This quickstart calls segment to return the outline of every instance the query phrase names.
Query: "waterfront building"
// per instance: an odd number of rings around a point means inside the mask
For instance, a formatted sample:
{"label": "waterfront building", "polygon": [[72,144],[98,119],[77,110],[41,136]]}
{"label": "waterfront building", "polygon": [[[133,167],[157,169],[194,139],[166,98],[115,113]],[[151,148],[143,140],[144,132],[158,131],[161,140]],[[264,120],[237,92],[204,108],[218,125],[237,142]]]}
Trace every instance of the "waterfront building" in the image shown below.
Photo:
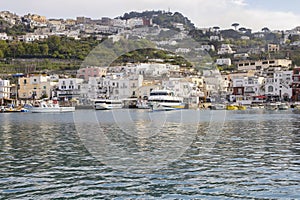
{"label": "waterfront building", "polygon": [[45,75],[30,75],[27,77],[20,77],[18,80],[19,87],[18,92],[18,98],[21,99],[35,99],[48,98],[51,96],[50,91],[51,90],[50,77]]}
{"label": "waterfront building", "polygon": [[264,95],[264,88],[262,88],[264,77],[248,76],[245,77],[241,76],[239,77],[234,77],[230,80],[232,80],[232,86],[233,88],[232,95],[230,95],[230,101],[234,101],[238,102],[246,100],[253,100],[258,96]]}
{"label": "waterfront building", "polygon": [[56,96],[61,100],[69,100],[77,98],[81,97],[80,96],[81,83],[83,83],[83,79],[75,78],[66,78],[64,79],[59,79],[58,84],[58,86],[56,92]]}
{"label": "waterfront building", "polygon": [[215,69],[216,70],[203,70],[203,74],[205,91],[205,96],[208,97],[218,97],[222,94],[226,93],[226,88],[228,87],[224,81],[221,75],[219,70]]}
{"label": "waterfront building", "polygon": [[293,76],[292,80],[293,78],[292,89],[292,100],[295,101],[300,101],[300,68],[298,67],[297,67],[293,69]]}
{"label": "waterfront building", "polygon": [[279,68],[275,68],[275,69],[267,71],[264,73],[266,74],[264,87],[265,91],[265,95],[268,96],[270,100],[282,100],[289,101],[292,96],[292,89],[293,75],[293,71],[284,71]]}
{"label": "waterfront building", "polygon": [[2,80],[0,77],[0,105],[3,105],[5,100],[11,99],[10,98],[10,81],[8,80]]}
{"label": "waterfront building", "polygon": [[99,98],[120,99],[131,97],[131,96],[136,95],[135,92],[138,88],[142,86],[143,80],[143,76],[141,75],[118,76],[113,75],[109,75],[105,77],[90,77],[89,79],[88,88],[88,92],[87,96],[92,99]]}

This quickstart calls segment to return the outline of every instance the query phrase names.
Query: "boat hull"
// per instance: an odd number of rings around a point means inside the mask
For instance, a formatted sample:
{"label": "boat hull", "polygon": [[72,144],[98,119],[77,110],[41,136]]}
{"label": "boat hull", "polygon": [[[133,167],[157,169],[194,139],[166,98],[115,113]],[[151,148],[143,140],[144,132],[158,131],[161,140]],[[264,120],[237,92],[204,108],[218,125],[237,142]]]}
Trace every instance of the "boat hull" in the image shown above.
{"label": "boat hull", "polygon": [[69,112],[73,112],[75,111],[75,107],[49,107],[45,108],[41,107],[34,107],[29,110],[33,113],[54,113]]}
{"label": "boat hull", "polygon": [[114,109],[118,109],[122,108],[122,104],[108,104],[104,103],[102,104],[98,104],[94,105],[95,110],[107,110]]}
{"label": "boat hull", "polygon": [[150,109],[153,111],[166,111],[177,110],[184,109],[185,108],[185,104],[183,103],[158,103],[152,102],[154,103],[149,104]]}

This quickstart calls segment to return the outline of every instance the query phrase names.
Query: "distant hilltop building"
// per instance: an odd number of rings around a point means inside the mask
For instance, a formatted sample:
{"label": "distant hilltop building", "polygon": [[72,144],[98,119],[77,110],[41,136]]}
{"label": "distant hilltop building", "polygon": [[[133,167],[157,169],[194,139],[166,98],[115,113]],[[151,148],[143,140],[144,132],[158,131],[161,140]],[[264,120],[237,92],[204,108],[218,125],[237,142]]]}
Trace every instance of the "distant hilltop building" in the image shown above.
{"label": "distant hilltop building", "polygon": [[228,54],[233,54],[237,52],[233,51],[230,45],[231,44],[222,44],[220,50],[219,48],[218,53],[219,55]]}
{"label": "distant hilltop building", "polygon": [[35,15],[37,14],[32,14],[28,13],[30,14],[24,15],[24,18],[27,18],[33,21],[45,24],[47,23],[47,20],[45,16]]}
{"label": "distant hilltop building", "polygon": [[268,52],[278,52],[280,50],[280,46],[277,44],[268,44]]}

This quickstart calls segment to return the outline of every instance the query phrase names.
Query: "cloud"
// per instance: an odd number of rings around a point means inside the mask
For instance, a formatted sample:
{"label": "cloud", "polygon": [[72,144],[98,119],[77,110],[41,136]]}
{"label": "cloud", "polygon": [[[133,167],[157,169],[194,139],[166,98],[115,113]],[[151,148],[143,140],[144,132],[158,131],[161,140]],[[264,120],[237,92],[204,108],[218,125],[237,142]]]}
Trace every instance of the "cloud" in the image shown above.
{"label": "cloud", "polygon": [[237,5],[240,6],[244,6],[249,5],[243,0],[232,0],[232,3]]}

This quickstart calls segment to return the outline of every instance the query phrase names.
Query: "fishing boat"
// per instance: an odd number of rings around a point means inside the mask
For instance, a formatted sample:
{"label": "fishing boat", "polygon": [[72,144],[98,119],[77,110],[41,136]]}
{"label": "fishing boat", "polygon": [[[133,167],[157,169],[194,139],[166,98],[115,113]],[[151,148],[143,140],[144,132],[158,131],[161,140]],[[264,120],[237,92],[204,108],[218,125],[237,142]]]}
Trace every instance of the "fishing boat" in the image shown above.
{"label": "fishing boat", "polygon": [[106,110],[115,109],[119,109],[123,107],[123,104],[121,100],[102,99],[95,99],[93,105],[94,105],[94,109],[97,110]]}
{"label": "fishing boat", "polygon": [[4,113],[8,113],[23,112],[29,112],[29,111],[28,109],[21,106],[16,107],[12,104],[9,105],[5,107],[6,106],[1,106],[1,107],[0,111]]}
{"label": "fishing boat", "polygon": [[300,105],[298,104],[296,105],[294,105],[292,111],[292,112],[296,114],[300,114]]}
{"label": "fishing boat", "polygon": [[175,96],[175,94],[173,91],[163,89],[165,90],[154,90],[150,92],[150,95],[148,99],[148,104],[151,110],[154,111],[166,111],[173,110],[184,109],[186,105],[185,104],[183,101],[183,97]]}
{"label": "fishing boat", "polygon": [[63,107],[59,106],[57,99],[52,101],[42,101],[38,102],[33,106],[30,108],[28,109],[33,113],[52,113],[69,112],[73,112],[75,111],[75,107]]}
{"label": "fishing boat", "polygon": [[238,107],[235,105],[227,105],[226,108],[226,110],[238,110]]}
{"label": "fishing boat", "polygon": [[265,105],[265,109],[271,111],[279,110],[278,109],[278,105],[275,103],[269,103]]}
{"label": "fishing boat", "polygon": [[285,103],[280,103],[282,104],[278,105],[278,109],[281,110],[288,110],[289,108],[289,106]]}
{"label": "fishing boat", "polygon": [[225,110],[226,108],[227,107],[223,104],[214,104],[212,105],[211,106],[211,110]]}
{"label": "fishing boat", "polygon": [[247,107],[243,105],[239,105],[237,106],[238,110],[246,110],[247,108]]}

